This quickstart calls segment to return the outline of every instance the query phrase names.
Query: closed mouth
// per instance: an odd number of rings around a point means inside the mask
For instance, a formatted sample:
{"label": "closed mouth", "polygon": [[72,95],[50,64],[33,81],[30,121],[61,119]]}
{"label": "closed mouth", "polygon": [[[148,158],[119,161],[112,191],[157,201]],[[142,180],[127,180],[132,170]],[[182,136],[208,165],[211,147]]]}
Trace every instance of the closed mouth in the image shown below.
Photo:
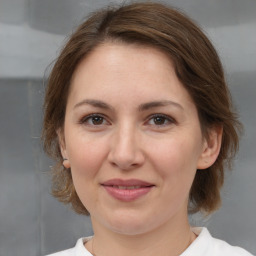
{"label": "closed mouth", "polygon": [[105,189],[108,193],[110,195],[114,198],[121,201],[128,202],[136,200],[148,194],[155,185],[151,184],[147,182],[135,179],[125,180],[117,179],[113,179],[105,182],[101,184]]}
{"label": "closed mouth", "polygon": [[129,190],[143,188],[146,186],[121,186],[113,185],[112,187],[124,190]]}
{"label": "closed mouth", "polygon": [[137,189],[141,188],[154,186],[154,185],[145,181],[140,180],[136,179],[123,180],[121,179],[113,179],[106,181],[100,184],[102,185],[105,186],[111,186],[115,188],[124,189]]}

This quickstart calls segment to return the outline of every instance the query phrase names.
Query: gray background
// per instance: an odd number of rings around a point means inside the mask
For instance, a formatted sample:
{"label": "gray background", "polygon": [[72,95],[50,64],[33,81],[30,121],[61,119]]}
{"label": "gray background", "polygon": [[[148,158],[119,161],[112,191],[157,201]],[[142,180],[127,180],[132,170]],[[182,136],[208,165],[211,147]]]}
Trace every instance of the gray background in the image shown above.
{"label": "gray background", "polygon": [[[89,217],[75,215],[68,207],[62,205],[50,196],[50,176],[49,172],[51,161],[43,154],[40,143],[40,135],[42,115],[42,106],[44,87],[43,80],[45,69],[56,57],[60,47],[64,42],[66,37],[88,12],[109,2],[110,1],[80,0],[0,0],[0,256],[37,256],[71,247],[79,237],[92,234]],[[245,126],[245,131],[233,172],[228,173],[226,182],[223,192],[223,206],[221,210],[212,216],[204,220],[199,216],[194,216],[191,221],[195,224],[207,226],[213,235],[225,240],[232,244],[240,245],[256,255],[256,167],[256,121],[255,115],[256,105],[255,101],[256,97],[256,0],[183,0],[175,1],[166,1],[183,10],[199,23],[212,40],[222,59],[235,103]]]}

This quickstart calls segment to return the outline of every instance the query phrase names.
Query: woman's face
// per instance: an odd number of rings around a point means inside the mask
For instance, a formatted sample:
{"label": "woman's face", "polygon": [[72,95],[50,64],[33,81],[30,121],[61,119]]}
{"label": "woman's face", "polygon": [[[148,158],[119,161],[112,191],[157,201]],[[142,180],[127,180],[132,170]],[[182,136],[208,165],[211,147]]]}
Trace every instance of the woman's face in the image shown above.
{"label": "woman's face", "polygon": [[76,191],[80,199],[91,215],[93,225],[105,229],[124,234],[139,234],[153,230],[163,226],[186,221],[187,215],[187,207],[189,192],[197,169],[203,166],[203,157],[207,144],[202,135],[196,107],[191,98],[178,79],[171,61],[161,52],[152,48],[119,44],[106,44],[98,47],[80,63],[73,76],[71,88],[67,103],[62,148],[63,157],[68,158]]}

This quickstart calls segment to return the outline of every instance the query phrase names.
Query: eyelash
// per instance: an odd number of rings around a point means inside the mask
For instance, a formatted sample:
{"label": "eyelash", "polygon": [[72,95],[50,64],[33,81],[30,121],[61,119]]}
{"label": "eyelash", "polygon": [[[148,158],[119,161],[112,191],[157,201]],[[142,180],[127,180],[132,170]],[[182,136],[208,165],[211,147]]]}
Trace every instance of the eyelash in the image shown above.
{"label": "eyelash", "polygon": [[88,120],[89,122],[90,118],[92,121],[93,122],[92,118],[93,119],[94,118],[99,118],[106,122],[107,121],[105,116],[101,114],[95,113],[93,114],[91,114],[86,116],[82,118],[81,119],[79,122],[79,124],[83,124],[93,126],[99,126],[103,124],[96,125],[98,124],[89,124]]}
{"label": "eyelash", "polygon": [[161,114],[153,114],[155,115],[151,115],[148,120],[147,122],[148,124],[150,120],[155,120],[153,119],[159,118],[164,119],[164,122],[168,121],[166,122],[168,123],[160,124],[155,124],[155,123],[151,125],[159,126],[159,128],[172,124],[176,124],[176,120],[173,118],[167,115]]}
{"label": "eyelash", "polygon": [[[171,124],[175,124],[177,123],[175,119],[167,115],[161,114],[154,114],[150,116],[149,117],[145,123],[146,124],[148,124],[152,126],[156,126],[159,128],[167,126]],[[92,123],[93,122],[92,118],[100,118],[102,122],[106,122],[109,124],[111,123],[109,122],[108,122],[105,116],[105,115],[97,113],[93,113],[95,114],[91,114],[84,117],[79,121],[79,124],[83,124],[91,126],[97,126],[106,125],[102,123],[99,124],[89,123],[90,118]],[[158,118],[162,119],[163,122],[164,120],[164,124],[159,124],[153,123],[155,124],[149,124],[150,121],[155,119]]]}

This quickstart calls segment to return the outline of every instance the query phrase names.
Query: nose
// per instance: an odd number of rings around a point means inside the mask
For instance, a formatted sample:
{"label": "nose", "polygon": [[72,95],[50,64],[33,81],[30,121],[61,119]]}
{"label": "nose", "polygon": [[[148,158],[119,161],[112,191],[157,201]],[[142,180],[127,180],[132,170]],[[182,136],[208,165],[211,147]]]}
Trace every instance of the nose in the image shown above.
{"label": "nose", "polygon": [[122,170],[130,170],[140,166],[144,163],[145,157],[143,151],[143,147],[140,138],[139,132],[135,129],[131,127],[121,127],[115,131],[111,139],[110,147],[111,147],[108,157],[109,162],[113,165],[117,167]]}

